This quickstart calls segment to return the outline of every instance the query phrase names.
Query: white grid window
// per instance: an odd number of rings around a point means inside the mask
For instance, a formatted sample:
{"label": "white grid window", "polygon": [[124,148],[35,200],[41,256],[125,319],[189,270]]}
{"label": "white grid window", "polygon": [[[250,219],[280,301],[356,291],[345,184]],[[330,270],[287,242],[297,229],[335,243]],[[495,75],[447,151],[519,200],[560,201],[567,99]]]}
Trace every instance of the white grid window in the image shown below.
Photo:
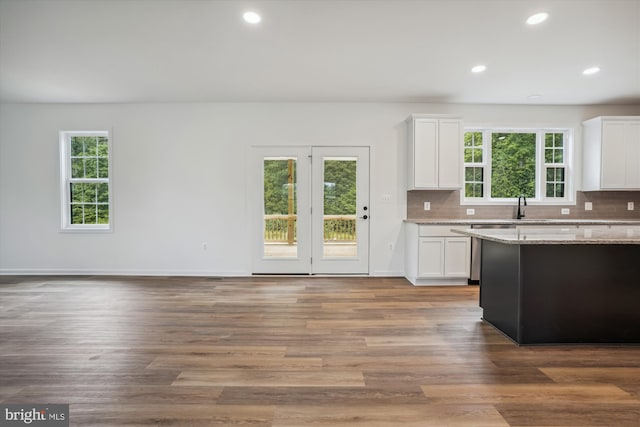
{"label": "white grid window", "polygon": [[466,132],[464,136],[464,168],[465,178],[464,176],[465,187],[464,191],[467,198],[482,198],[484,194],[484,153],[483,132]]}
{"label": "white grid window", "polygon": [[545,185],[545,189],[546,197],[555,198],[563,198],[565,194],[565,172],[566,168],[565,157],[564,133],[545,133],[545,168],[546,172],[545,176],[546,180]]}
{"label": "white grid window", "polygon": [[575,197],[572,193],[570,169],[571,135],[570,129],[522,129],[500,128],[470,128],[465,130],[463,151],[464,171],[464,190],[461,195],[461,204],[503,204],[510,203],[520,195],[525,195],[529,202],[544,204],[563,204],[574,201]]}
{"label": "white grid window", "polygon": [[61,181],[62,217],[62,230],[100,230],[107,231],[111,230],[112,221],[111,214],[111,146],[109,134],[105,131],[82,132],[66,131],[60,133]]}

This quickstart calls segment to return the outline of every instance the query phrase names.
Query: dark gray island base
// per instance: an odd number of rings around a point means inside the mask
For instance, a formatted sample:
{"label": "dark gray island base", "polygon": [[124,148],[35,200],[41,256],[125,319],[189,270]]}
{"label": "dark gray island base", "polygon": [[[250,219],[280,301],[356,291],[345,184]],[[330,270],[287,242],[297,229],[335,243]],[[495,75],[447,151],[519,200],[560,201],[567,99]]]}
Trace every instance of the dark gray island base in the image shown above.
{"label": "dark gray island base", "polygon": [[567,235],[565,243],[554,233],[552,241],[542,239],[535,241],[536,234],[511,230],[515,238],[508,241],[495,236],[475,236],[482,238],[482,269],[480,285],[480,305],[483,309],[483,318],[517,343],[522,345],[579,343],[590,344],[616,343],[621,344],[640,343],[640,245],[636,242],[639,231],[624,232],[610,243],[603,239],[596,242],[592,233],[585,238],[579,234]]}

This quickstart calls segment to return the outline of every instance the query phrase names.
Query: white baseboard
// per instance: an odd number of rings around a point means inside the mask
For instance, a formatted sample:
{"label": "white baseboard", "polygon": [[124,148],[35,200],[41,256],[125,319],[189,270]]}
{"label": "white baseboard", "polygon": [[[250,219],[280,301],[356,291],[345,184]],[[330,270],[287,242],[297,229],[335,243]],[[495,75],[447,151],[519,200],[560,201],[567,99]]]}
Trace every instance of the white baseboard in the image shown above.
{"label": "white baseboard", "polygon": [[468,285],[468,278],[446,279],[415,279],[406,278],[415,286],[464,286]]}
{"label": "white baseboard", "polygon": [[405,275],[403,271],[380,270],[379,270],[377,270],[369,274],[373,277],[404,277]]}
{"label": "white baseboard", "polygon": [[179,276],[202,277],[241,277],[250,276],[251,272],[241,271],[222,271],[200,270],[105,270],[81,269],[0,269],[0,275],[87,275],[110,276]]}
{"label": "white baseboard", "polygon": [[[62,275],[77,276],[81,275],[94,276],[171,276],[204,277],[249,277],[253,275],[250,271],[223,271],[201,270],[150,270],[128,269],[124,270],[116,269],[112,270],[92,269],[66,269],[44,268],[26,268],[20,269],[0,268],[0,275],[32,275],[36,276],[45,275]],[[404,273],[400,271],[394,271],[381,270],[373,272],[369,275],[362,275],[362,277],[404,277]],[[326,275],[330,277],[335,275]],[[350,275],[344,275],[346,278]]]}

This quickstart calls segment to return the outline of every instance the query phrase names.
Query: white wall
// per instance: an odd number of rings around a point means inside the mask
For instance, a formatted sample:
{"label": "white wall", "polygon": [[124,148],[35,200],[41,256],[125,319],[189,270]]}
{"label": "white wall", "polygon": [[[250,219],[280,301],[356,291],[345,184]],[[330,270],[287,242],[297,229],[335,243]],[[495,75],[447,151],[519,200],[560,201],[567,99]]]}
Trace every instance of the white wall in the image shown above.
{"label": "white wall", "polygon": [[[371,275],[403,275],[403,252],[402,221],[406,213],[404,119],[411,113],[459,114],[469,123],[489,123],[512,126],[567,124],[576,127],[578,140],[576,158],[581,159],[580,122],[598,115],[640,115],[640,106],[576,107],[345,103],[237,103],[213,104],[194,104],[87,105],[9,104],[0,105],[0,273],[45,273],[247,275],[251,274],[251,246],[247,159],[252,145],[350,145],[371,147],[371,248],[370,271]],[[113,234],[77,234],[60,232],[58,132],[62,130],[104,130],[111,130],[113,146]],[[383,194],[392,195],[392,204],[380,202]],[[202,251],[202,242],[208,242],[208,251]],[[388,243],[394,243],[394,251],[388,250]]]}

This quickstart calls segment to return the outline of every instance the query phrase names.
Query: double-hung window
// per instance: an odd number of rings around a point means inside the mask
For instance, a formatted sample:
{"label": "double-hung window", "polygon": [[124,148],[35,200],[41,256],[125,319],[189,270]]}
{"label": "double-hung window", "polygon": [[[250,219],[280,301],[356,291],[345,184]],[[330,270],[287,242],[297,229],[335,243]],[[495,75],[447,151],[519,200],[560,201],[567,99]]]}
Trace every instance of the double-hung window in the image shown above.
{"label": "double-hung window", "polygon": [[110,231],[112,226],[111,191],[111,145],[108,131],[98,131],[84,132],[66,131],[60,133],[62,230],[95,230]]}
{"label": "double-hung window", "polygon": [[568,151],[570,147],[570,129],[483,129],[466,129],[464,136],[464,180],[463,203],[508,203],[522,195],[532,202],[547,203],[566,203],[573,200],[570,190],[570,168]]}
{"label": "double-hung window", "polygon": [[465,193],[466,197],[480,198],[484,198],[484,180],[485,162],[483,138],[483,132],[466,132],[464,136],[464,153],[465,175]]}
{"label": "double-hung window", "polygon": [[550,132],[552,133],[545,133],[544,156],[545,170],[546,177],[545,194],[547,198],[564,198],[566,190],[566,172],[567,168],[565,150],[565,134],[560,132],[558,133]]}

